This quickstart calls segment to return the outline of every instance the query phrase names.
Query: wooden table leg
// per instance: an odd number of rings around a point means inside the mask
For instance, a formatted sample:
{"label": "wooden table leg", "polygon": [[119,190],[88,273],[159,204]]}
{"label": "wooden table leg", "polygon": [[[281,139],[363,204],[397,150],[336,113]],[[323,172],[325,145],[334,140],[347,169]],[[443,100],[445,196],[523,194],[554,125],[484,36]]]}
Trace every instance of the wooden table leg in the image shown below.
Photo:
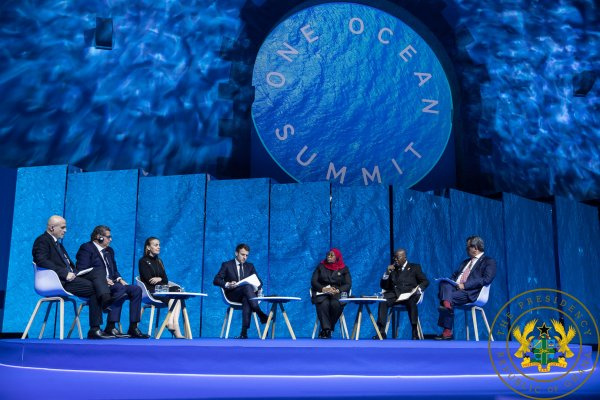
{"label": "wooden table leg", "polygon": [[192,335],[191,328],[187,311],[185,300],[181,299],[183,300],[180,300],[183,317],[184,321],[184,325],[185,335],[187,339],[192,339]]}
{"label": "wooden table leg", "polygon": [[350,337],[351,340],[355,338],[356,332],[358,325],[359,318],[358,320],[359,315],[357,311],[357,313],[354,321],[352,333]]}
{"label": "wooden table leg", "polygon": [[175,306],[176,302],[177,301],[173,301],[163,322],[158,332],[157,333],[155,338],[158,339],[159,339],[162,334],[162,333],[167,325],[169,319]]}
{"label": "wooden table leg", "polygon": [[290,334],[293,340],[296,340],[296,337],[293,330],[287,315],[283,305],[282,303],[279,303],[280,308],[286,324],[288,328]]}
{"label": "wooden table leg", "polygon": [[362,314],[363,304],[360,304],[358,309],[357,320],[358,320],[357,324],[357,328],[356,333],[355,340],[359,340],[360,332],[360,327],[362,318]]}
{"label": "wooden table leg", "polygon": [[273,307],[272,306],[268,316],[268,319],[263,332],[262,340],[265,340],[268,334],[268,331],[272,320],[274,315]]}
{"label": "wooden table leg", "polygon": [[371,321],[375,329],[377,335],[380,340],[384,340],[383,339],[380,332],[376,322],[370,309],[368,304],[365,305],[366,308]]}
{"label": "wooden table leg", "polygon": [[277,318],[277,303],[273,303],[272,306],[273,317],[272,321],[271,332],[271,339],[275,339],[275,333]]}

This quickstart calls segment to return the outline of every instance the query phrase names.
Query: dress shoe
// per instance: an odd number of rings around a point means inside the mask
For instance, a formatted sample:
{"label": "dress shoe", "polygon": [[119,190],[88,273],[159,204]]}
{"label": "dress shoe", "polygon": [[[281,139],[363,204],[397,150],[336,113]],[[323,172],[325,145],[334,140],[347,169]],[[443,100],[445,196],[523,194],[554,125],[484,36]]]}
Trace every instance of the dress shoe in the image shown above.
{"label": "dress shoe", "polygon": [[139,328],[135,327],[137,328],[133,329],[130,328],[127,333],[128,333],[128,337],[129,337],[136,339],[149,339],[150,337],[149,335],[145,334],[139,330]]}
{"label": "dress shoe", "polygon": [[238,336],[234,338],[236,339],[248,339],[248,337],[246,333],[242,333]]}
{"label": "dress shoe", "polygon": [[441,334],[434,337],[435,340],[453,340],[453,336],[452,334],[448,335],[445,335]]}
{"label": "dress shoe", "polygon": [[[381,336],[383,340],[387,339],[387,334],[384,332],[380,332]],[[376,334],[371,338],[374,340],[380,340],[378,335]]]}
{"label": "dress shoe", "polygon": [[412,340],[420,340],[417,328],[412,328]]}
{"label": "dress shoe", "polygon": [[110,335],[111,335],[117,338],[128,338],[131,336],[127,334],[122,334],[117,328],[113,328],[108,331],[105,330],[104,333]]}
{"label": "dress shoe", "polygon": [[113,335],[108,334],[103,331],[99,329],[95,329],[93,330],[89,330],[87,336],[88,339],[114,339],[117,338]]}

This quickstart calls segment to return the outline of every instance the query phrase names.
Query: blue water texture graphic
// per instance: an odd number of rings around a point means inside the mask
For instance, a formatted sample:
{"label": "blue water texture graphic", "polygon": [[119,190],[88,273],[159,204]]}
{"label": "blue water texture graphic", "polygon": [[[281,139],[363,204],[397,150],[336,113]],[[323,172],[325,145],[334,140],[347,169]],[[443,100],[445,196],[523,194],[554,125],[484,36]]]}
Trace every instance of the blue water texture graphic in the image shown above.
{"label": "blue water texture graphic", "polygon": [[[452,126],[452,98],[449,84],[441,64],[424,39],[402,21],[378,9],[358,4],[336,3],[318,5],[303,10],[289,17],[272,31],[259,51],[254,68],[253,83],[256,90],[252,113],[256,129],[270,154],[286,172],[299,181],[325,180],[331,162],[337,171],[347,167],[344,178],[331,179],[334,183],[353,184],[371,184],[373,179],[365,179],[362,168],[372,175],[376,165],[380,169],[382,183],[410,187],[424,177],[440,158],[448,142]],[[423,99],[439,101],[433,108],[437,113],[422,112],[429,105]],[[292,124],[294,133],[281,140],[285,124]],[[432,74],[432,78],[422,84],[415,72]],[[313,154],[317,154],[309,165],[302,165],[296,158],[306,145],[306,149],[300,158],[305,164]],[[291,51],[284,43],[292,47],[299,54],[278,55],[279,50]],[[382,28],[388,28],[381,36],[388,44],[379,42],[378,34]],[[419,155],[410,150],[405,151],[410,145]],[[392,163],[393,158],[402,172]],[[404,50],[410,45],[415,50]]]}

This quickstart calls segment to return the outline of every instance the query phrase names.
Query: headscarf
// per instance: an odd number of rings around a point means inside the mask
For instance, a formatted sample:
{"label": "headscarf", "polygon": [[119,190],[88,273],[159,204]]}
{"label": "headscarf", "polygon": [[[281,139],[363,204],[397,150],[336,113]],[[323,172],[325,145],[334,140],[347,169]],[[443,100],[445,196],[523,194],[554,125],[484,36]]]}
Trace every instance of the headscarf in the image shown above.
{"label": "headscarf", "polygon": [[336,257],[336,261],[332,263],[328,263],[327,261],[327,257],[321,262],[325,267],[326,268],[330,270],[336,271],[344,268],[345,266],[341,252],[336,248],[334,248],[329,251],[334,253]]}

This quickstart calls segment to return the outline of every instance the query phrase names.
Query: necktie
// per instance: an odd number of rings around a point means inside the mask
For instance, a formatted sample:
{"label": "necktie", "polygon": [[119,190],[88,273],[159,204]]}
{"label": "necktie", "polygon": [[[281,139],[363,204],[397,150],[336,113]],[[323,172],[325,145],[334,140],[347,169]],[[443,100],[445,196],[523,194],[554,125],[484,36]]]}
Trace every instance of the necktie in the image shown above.
{"label": "necktie", "polygon": [[238,273],[238,280],[242,280],[244,275],[244,272],[243,263],[241,263],[239,264]]}
{"label": "necktie", "polygon": [[73,271],[68,258],[66,254],[66,251],[60,242],[57,241],[55,242],[60,255],[67,267],[70,272],[72,272]]}
{"label": "necktie", "polygon": [[463,284],[467,281],[469,275],[474,264],[476,259],[474,258],[472,259],[471,259],[464,271],[461,278],[460,283]]}
{"label": "necktie", "polygon": [[110,278],[112,270],[111,267],[108,255],[108,253],[107,249],[103,249],[102,252],[102,256],[105,264],[106,270],[106,274],[107,278]]}

